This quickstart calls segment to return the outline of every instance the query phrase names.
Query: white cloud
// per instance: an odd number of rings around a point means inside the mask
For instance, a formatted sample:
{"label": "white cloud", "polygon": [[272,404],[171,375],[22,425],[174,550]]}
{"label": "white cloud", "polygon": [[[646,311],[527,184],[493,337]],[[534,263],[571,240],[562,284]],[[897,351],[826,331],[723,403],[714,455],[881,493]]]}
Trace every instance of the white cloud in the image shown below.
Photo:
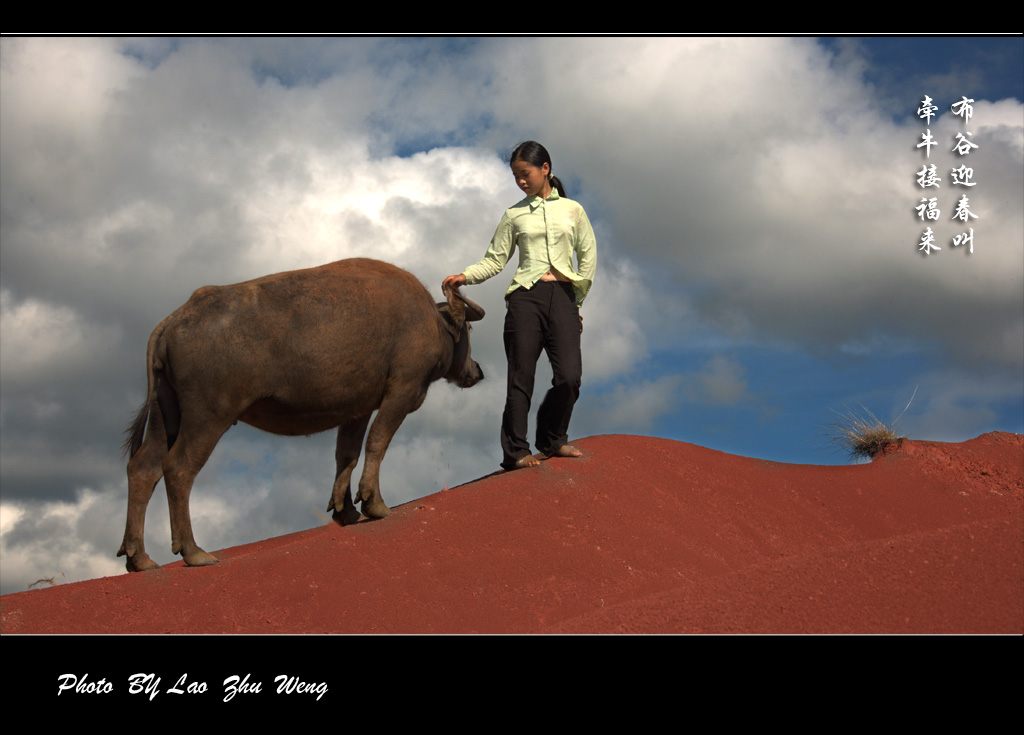
{"label": "white cloud", "polygon": [[617,386],[599,398],[599,406],[592,401],[585,405],[581,419],[588,424],[594,423],[602,426],[601,433],[623,433],[650,430],[655,420],[676,410],[681,399],[680,390],[683,380],[680,375],[666,375],[656,379],[636,381]]}
{"label": "white cloud", "polygon": [[125,567],[115,556],[121,533],[109,520],[116,511],[124,512],[109,494],[86,490],[78,494],[74,501],[25,504],[0,503],[0,555],[3,559],[3,593],[25,590],[41,580],[52,579],[55,584],[123,573]]}
{"label": "white cloud", "polygon": [[7,385],[22,388],[40,385],[78,375],[102,360],[104,355],[119,345],[121,329],[115,325],[89,323],[69,307],[55,305],[31,298],[17,303],[8,289],[0,289],[0,374]]}
{"label": "white cloud", "polygon": [[716,405],[734,405],[751,399],[747,392],[747,382],[744,375],[745,372],[741,365],[723,356],[713,356],[698,372],[686,375],[686,391],[687,399],[692,402]]}
{"label": "white cloud", "polygon": [[[567,112],[544,121],[543,137],[558,156],[553,165],[582,180],[585,192],[602,206],[591,214],[615,222],[616,252],[647,257],[678,285],[701,293],[696,308],[721,328],[828,349],[850,340],[863,340],[881,328],[897,336],[919,335],[943,345],[954,360],[965,343],[973,353],[1009,366],[1020,361],[1020,347],[990,340],[979,331],[969,313],[1014,333],[1024,321],[1019,243],[1024,239],[1020,203],[1024,109],[1019,102],[978,103],[972,124],[984,155],[976,165],[989,182],[987,193],[978,192],[978,206],[987,210],[975,233],[988,247],[966,263],[958,251],[924,261],[915,248],[922,229],[912,218],[920,195],[913,178],[921,165],[916,120],[899,125],[879,115],[853,68],[832,69],[827,54],[810,39],[607,38],[511,43],[510,58],[522,66],[508,97]],[[937,137],[951,141],[956,122],[947,114],[932,127]],[[943,228],[944,239],[954,235],[952,224]],[[929,321],[920,314],[943,314]]]}
{"label": "white cloud", "polygon": [[632,372],[649,357],[648,336],[651,326],[664,323],[663,316],[658,314],[656,298],[645,285],[641,274],[627,262],[610,260],[607,264],[599,260],[599,275],[581,310],[583,317],[582,347],[585,355],[584,372],[586,381],[600,383]]}

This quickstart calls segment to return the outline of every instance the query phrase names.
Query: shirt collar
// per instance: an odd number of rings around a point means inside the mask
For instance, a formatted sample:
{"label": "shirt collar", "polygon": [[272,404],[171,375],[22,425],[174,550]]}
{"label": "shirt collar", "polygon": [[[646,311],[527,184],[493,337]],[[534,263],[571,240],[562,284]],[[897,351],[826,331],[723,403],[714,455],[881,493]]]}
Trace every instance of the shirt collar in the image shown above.
{"label": "shirt collar", "polygon": [[537,207],[545,201],[553,201],[560,198],[557,188],[552,186],[551,192],[546,200],[536,195],[528,197],[528,199],[531,210]]}

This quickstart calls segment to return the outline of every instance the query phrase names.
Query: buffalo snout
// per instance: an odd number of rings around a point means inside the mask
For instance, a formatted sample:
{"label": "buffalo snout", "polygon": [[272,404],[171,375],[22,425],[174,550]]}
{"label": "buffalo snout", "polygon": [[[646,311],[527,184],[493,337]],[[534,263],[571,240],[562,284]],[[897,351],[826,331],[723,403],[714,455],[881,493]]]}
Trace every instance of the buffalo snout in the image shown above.
{"label": "buffalo snout", "polygon": [[484,379],[484,374],[478,363],[472,360],[467,360],[467,368],[465,372],[458,383],[460,388],[468,388],[473,386]]}

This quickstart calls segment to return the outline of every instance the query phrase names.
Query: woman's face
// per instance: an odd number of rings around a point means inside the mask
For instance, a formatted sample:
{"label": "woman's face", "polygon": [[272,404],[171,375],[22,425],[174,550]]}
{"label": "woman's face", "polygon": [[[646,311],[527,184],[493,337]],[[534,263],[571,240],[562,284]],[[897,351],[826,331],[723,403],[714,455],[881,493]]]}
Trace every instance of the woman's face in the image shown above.
{"label": "woman's face", "polygon": [[521,160],[513,160],[510,165],[518,187],[529,196],[538,196],[545,198],[550,195],[551,187],[548,177],[550,173],[550,165],[546,162],[539,168]]}

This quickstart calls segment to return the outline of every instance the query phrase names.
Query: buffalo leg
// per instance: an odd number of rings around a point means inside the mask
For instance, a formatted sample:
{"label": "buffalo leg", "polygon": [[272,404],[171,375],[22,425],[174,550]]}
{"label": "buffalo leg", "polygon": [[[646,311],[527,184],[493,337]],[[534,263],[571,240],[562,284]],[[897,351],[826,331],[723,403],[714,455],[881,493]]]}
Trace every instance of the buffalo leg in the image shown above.
{"label": "buffalo leg", "polygon": [[191,525],[189,506],[190,493],[196,476],[206,462],[220,438],[231,424],[218,425],[217,419],[209,416],[189,422],[190,416],[186,415],[177,439],[163,460],[164,479],[168,497],[172,542],[172,553],[180,553],[187,565],[198,566],[216,563],[217,559],[196,545]]}
{"label": "buffalo leg", "polygon": [[407,393],[386,394],[370,429],[366,444],[364,468],[355,502],[362,501],[362,513],[368,517],[382,518],[390,514],[390,510],[382,498],[379,486],[379,474],[381,462],[394,435],[407,415],[419,408],[425,397],[425,391],[419,391],[411,396]]}
{"label": "buffalo leg", "polygon": [[161,462],[167,451],[165,429],[159,407],[154,403],[151,409],[145,436],[141,446],[128,462],[128,505],[125,535],[117,556],[127,556],[126,567],[129,572],[149,570],[160,566],[146,554],[144,543],[144,530],[146,511],[156,485],[163,473]]}
{"label": "buffalo leg", "polygon": [[333,519],[341,525],[356,523],[361,516],[352,499],[350,485],[351,475],[357,464],[370,417],[369,415],[341,425],[338,429],[336,448],[336,477],[333,488],[332,497],[327,510],[334,511]]}

